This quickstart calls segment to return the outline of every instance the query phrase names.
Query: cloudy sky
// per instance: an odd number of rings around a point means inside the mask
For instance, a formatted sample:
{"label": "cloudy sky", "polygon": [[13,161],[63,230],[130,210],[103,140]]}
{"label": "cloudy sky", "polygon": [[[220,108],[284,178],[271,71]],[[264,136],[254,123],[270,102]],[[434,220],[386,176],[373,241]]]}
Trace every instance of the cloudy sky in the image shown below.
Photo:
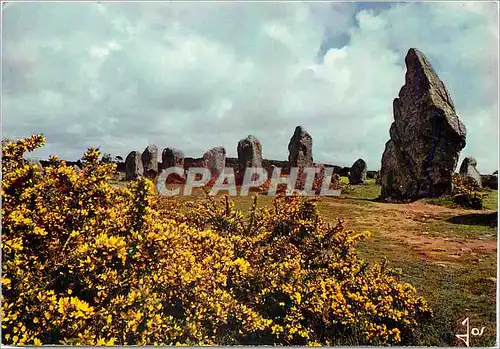
{"label": "cloudy sky", "polygon": [[404,57],[411,46],[426,54],[451,93],[459,116],[467,128],[467,145],[460,157],[475,156],[481,173],[491,173],[498,165],[498,11],[496,3],[240,3],[109,3],[9,3],[3,8],[2,115],[4,137],[22,137],[41,132],[47,136],[47,145],[32,156],[43,158],[55,153],[68,160],[77,160],[89,146],[100,146],[102,151],[125,157],[130,150],[142,150],[149,144],[156,144],[160,149],[169,146],[181,148],[187,156],[199,157],[212,146],[226,146],[228,156],[237,157],[236,144],[250,133],[261,139],[264,158],[284,160],[287,156],[287,145],[296,125],[303,125],[313,136],[314,161],[349,166],[360,156],[367,161],[369,169],[378,169],[393,117],[392,103],[404,81]]}

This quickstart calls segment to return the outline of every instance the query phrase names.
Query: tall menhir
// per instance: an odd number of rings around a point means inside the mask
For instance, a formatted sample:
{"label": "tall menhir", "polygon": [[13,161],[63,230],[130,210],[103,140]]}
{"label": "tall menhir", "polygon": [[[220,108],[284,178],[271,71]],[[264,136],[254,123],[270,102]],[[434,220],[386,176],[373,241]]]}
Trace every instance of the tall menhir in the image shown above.
{"label": "tall menhir", "polygon": [[390,128],[390,139],[386,144],[382,159],[380,172],[382,188],[381,196],[385,198],[400,199],[416,199],[424,197],[434,197],[451,193],[452,187],[452,176],[457,165],[460,151],[466,146],[466,129],[457,115],[451,98],[444,84],[439,78],[426,57],[416,49],[412,48],[408,51],[405,61],[407,69],[405,77],[405,82],[393,104],[394,121]]}

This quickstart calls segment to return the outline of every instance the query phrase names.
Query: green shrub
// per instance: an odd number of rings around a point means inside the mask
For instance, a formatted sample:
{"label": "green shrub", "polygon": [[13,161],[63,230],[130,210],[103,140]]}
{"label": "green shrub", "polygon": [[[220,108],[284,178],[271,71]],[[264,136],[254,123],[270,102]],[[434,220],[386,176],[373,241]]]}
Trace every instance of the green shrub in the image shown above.
{"label": "green shrub", "polygon": [[476,181],[472,178],[468,176],[464,176],[459,174],[455,174],[453,178],[453,189],[452,196],[453,202],[457,205],[465,208],[474,209],[478,209],[478,210],[483,208],[483,198],[484,194],[480,192],[480,188]]}

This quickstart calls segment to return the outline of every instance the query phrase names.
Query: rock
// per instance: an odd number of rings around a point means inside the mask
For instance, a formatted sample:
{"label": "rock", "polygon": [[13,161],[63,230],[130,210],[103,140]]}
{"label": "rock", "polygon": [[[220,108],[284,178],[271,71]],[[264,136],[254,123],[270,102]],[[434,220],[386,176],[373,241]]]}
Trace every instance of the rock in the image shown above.
{"label": "rock", "polygon": [[482,186],[485,187],[487,187],[494,190],[498,190],[498,175],[496,174],[492,174],[494,175],[481,175]]}
{"label": "rock", "polygon": [[405,77],[405,82],[393,104],[394,121],[390,128],[390,139],[386,144],[381,163],[380,180],[382,186],[381,197],[399,200],[435,197],[452,193],[452,176],[456,167],[460,151],[466,146],[466,129],[456,114],[454,105],[446,88],[433,69],[427,58],[416,49],[410,49],[405,59],[407,70]]}
{"label": "rock", "polygon": [[162,164],[161,168],[164,169],[171,167],[180,167],[184,168],[184,155],[182,151],[178,149],[174,148],[165,148],[162,152]]}
{"label": "rock", "polygon": [[498,190],[498,176],[499,175],[495,174],[491,176],[489,181],[488,182],[488,187],[495,190]]}
{"label": "rock", "polygon": [[290,140],[288,147],[289,154],[288,161],[290,167],[313,167],[312,144],[312,139],[311,135],[300,126],[297,126],[295,130],[294,134]]}
{"label": "rock", "polygon": [[144,151],[141,156],[142,163],[143,167],[143,174],[148,178],[155,178],[158,173],[158,148],[154,145],[149,145]]}
{"label": "rock", "polygon": [[141,153],[138,151],[131,151],[126,158],[125,163],[125,176],[126,180],[133,180],[139,177],[143,176],[144,172],[141,156]]}
{"label": "rock", "polygon": [[342,167],[340,170],[339,175],[344,177],[348,177],[349,175],[350,168],[348,167]]}
{"label": "rock", "polygon": [[78,174],[80,174],[81,170],[79,166],[75,164],[74,166],[73,164],[73,167],[74,171]]}
{"label": "rock", "polygon": [[237,147],[238,158],[238,162],[240,169],[245,169],[248,167],[262,167],[262,149],[260,141],[255,137],[251,135],[239,141]]}
{"label": "rock", "polygon": [[289,154],[288,159],[289,171],[293,168],[298,168],[299,170],[295,188],[301,190],[305,188],[307,177],[304,173],[303,168],[310,168],[314,167],[312,152],[312,136],[300,126],[297,126],[288,146]]}
{"label": "rock", "polygon": [[474,179],[480,188],[481,186],[482,188],[482,182],[480,173],[476,170],[477,162],[474,157],[466,157],[463,161],[460,168],[459,173],[463,176],[470,177]]}
{"label": "rock", "polygon": [[367,175],[367,166],[366,162],[362,159],[358,159],[352,166],[350,171],[349,180],[349,184],[353,185],[362,184],[366,181]]}
{"label": "rock", "polygon": [[218,177],[224,171],[225,165],[226,155],[226,151],[224,147],[220,146],[211,149],[204,153],[203,157],[203,161],[204,167],[208,168],[213,176]]}

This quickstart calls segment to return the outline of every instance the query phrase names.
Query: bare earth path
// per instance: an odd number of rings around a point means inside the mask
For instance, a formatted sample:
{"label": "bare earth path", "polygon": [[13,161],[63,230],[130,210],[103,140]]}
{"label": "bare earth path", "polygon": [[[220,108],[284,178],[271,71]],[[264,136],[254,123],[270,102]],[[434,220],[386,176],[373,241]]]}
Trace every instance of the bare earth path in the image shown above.
{"label": "bare earth path", "polygon": [[[386,260],[390,268],[400,270],[401,280],[412,284],[420,295],[426,299],[434,312],[432,322],[420,330],[416,344],[423,344],[433,346],[462,346],[455,336],[463,332],[461,322],[466,318],[470,319],[471,327],[485,327],[484,335],[471,339],[470,346],[481,346],[486,347],[495,345],[496,318],[497,216],[497,191],[488,191],[485,210],[468,210],[456,208],[432,204],[422,201],[404,204],[394,204],[378,202],[371,200],[380,194],[380,187],[371,182],[350,189],[349,193],[340,197],[318,197],[318,210],[324,221],[335,225],[338,218],[343,219],[345,228],[355,231],[370,231],[373,235],[358,244],[357,249],[359,256],[370,264]],[[253,201],[253,196],[233,196],[236,208],[248,213]],[[258,195],[258,206],[272,206],[273,197]],[[195,197],[180,197],[179,200],[193,200]],[[196,197],[205,196],[202,192],[197,192]]]}
{"label": "bare earth path", "polygon": [[[364,204],[355,203],[345,199],[335,199],[322,202],[321,211],[325,211],[325,205],[345,220],[348,227],[355,230],[362,229],[376,232],[398,243],[406,244],[423,257],[430,260],[445,262],[450,262],[464,254],[477,255],[488,253],[496,254],[497,248],[496,234],[481,234],[485,229],[475,229],[475,226],[469,226],[465,235],[457,233],[458,225],[446,221],[458,216],[466,216],[496,214],[491,210],[475,210],[453,209],[421,202],[417,202],[405,204],[393,204],[374,202],[368,202]],[[496,230],[493,226],[490,230]]]}
{"label": "bare earth path", "polygon": [[497,209],[492,210],[496,205],[497,192],[493,193],[493,200],[489,210],[468,210],[435,205],[421,201],[405,204],[394,204],[377,202],[364,198],[376,196],[368,195],[354,197],[320,198],[318,208],[323,219],[334,224],[338,217],[343,220],[346,228],[355,231],[371,231],[372,237],[358,244],[359,255],[370,263],[387,259],[391,267],[400,269],[404,280],[414,285],[418,292],[428,300],[435,313],[432,327],[422,329],[420,342],[436,346],[462,346],[454,335],[462,332],[461,321],[468,317],[473,327],[486,327],[484,336],[472,338],[469,346],[495,346],[496,315],[497,249]]}

